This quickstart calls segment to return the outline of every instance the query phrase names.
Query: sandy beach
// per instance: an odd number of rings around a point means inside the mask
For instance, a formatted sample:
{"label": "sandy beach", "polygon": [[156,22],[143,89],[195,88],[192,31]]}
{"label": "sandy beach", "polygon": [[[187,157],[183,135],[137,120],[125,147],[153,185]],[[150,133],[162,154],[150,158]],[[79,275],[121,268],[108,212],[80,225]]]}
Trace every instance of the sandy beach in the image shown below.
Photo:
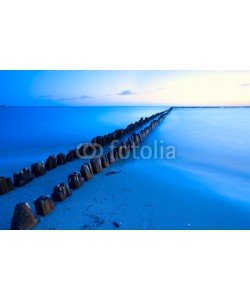
{"label": "sandy beach", "polygon": [[[176,145],[176,159],[164,159],[160,158],[140,159],[131,158],[120,161],[106,169],[73,193],[71,197],[60,203],[57,203],[54,211],[45,217],[41,217],[39,223],[34,229],[176,229],[250,229],[250,207],[245,196],[249,194],[249,186],[247,181],[248,165],[238,162],[237,170],[233,164],[228,164],[233,154],[229,147],[222,157],[220,149],[233,140],[239,143],[237,130],[234,126],[234,122],[238,122],[239,117],[246,126],[246,136],[248,132],[247,126],[248,122],[249,109],[198,109],[194,110],[188,109],[174,109],[149,135],[141,145],[152,147],[155,141],[162,141],[164,146]],[[53,170],[26,185],[0,197],[1,209],[3,213],[0,222],[0,229],[9,229],[12,215],[15,205],[20,202],[28,202],[34,211],[32,202],[41,195],[51,194],[53,187],[60,182],[67,182],[68,174],[79,170],[84,161],[76,160]],[[227,132],[220,129],[223,133],[224,139],[214,137],[211,129],[218,121],[227,120],[230,112],[231,129],[226,123]],[[204,120],[204,114],[211,114],[210,120]],[[194,125],[200,123],[199,129]],[[211,143],[205,143],[209,138]],[[240,156],[242,160],[248,158]],[[210,155],[205,155],[208,150]]]}

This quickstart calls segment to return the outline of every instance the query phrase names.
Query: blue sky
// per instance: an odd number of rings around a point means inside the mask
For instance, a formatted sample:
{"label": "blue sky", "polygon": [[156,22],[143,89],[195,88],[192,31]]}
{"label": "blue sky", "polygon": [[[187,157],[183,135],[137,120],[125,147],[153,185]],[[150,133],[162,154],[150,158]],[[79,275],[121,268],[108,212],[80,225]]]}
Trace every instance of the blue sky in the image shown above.
{"label": "blue sky", "polygon": [[175,105],[250,105],[250,71],[0,71],[0,105],[36,106],[59,105]]}

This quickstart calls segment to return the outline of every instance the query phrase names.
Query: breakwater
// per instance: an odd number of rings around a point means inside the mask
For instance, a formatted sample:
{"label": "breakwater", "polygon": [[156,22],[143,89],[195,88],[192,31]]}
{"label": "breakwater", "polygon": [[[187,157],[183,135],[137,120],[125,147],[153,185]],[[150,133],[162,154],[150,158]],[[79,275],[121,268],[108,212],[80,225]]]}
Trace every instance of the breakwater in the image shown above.
{"label": "breakwater", "polygon": [[[131,152],[142,143],[142,142],[148,135],[164,118],[170,110],[157,114],[150,120],[154,119],[149,125],[137,133],[133,133],[126,141],[122,142],[117,146],[101,156],[92,158],[89,163],[83,164],[78,172],[75,172],[69,175],[67,184],[61,183],[55,186],[51,195],[49,196],[41,196],[34,201],[37,217],[32,211],[28,203],[19,203],[14,211],[11,227],[13,229],[31,229],[37,224],[40,215],[44,216],[50,213],[55,207],[55,203],[63,201],[69,197],[75,189],[81,188],[88,181],[94,176],[102,172],[106,168],[113,164],[120,159],[126,159]],[[102,142],[104,146],[106,142]],[[140,124],[136,127],[139,128]]]}

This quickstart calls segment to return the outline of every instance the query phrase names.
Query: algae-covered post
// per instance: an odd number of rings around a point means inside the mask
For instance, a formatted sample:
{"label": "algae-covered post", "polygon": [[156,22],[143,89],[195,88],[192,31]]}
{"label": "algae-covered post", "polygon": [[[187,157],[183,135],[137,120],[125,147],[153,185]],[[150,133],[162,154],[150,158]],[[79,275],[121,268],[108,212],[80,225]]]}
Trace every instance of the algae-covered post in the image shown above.
{"label": "algae-covered post", "polygon": [[98,174],[98,173],[102,172],[102,166],[101,159],[98,157],[94,158],[93,157],[90,161],[91,167],[92,165],[93,172],[94,174]]}
{"label": "algae-covered post", "polygon": [[38,215],[45,216],[51,212],[55,207],[55,203],[51,197],[47,195],[48,196],[41,196],[34,201],[35,208],[36,210],[36,214]]}
{"label": "algae-covered post", "polygon": [[93,176],[93,173],[91,165],[89,163],[85,163],[85,164],[81,166],[80,172],[85,181],[89,181]]}
{"label": "algae-covered post", "polygon": [[43,162],[39,162],[39,163],[32,164],[31,167],[31,171],[34,175],[35,177],[39,177],[44,175],[46,172],[45,164]]}
{"label": "algae-covered post", "polygon": [[57,167],[57,160],[55,156],[53,155],[52,155],[48,157],[45,163],[45,167],[47,171],[48,169],[48,171],[53,169]]}
{"label": "algae-covered post", "polygon": [[13,176],[14,181],[14,185],[17,187],[20,187],[28,183],[33,180],[34,176],[28,168],[23,168],[19,173],[15,173]]}
{"label": "algae-covered post", "polygon": [[54,187],[53,194],[52,192],[52,197],[54,200],[55,201],[59,202],[63,201],[69,197],[72,193],[68,186],[66,184],[62,183]]}
{"label": "algae-covered post", "polygon": [[76,189],[80,188],[83,184],[84,183],[84,179],[79,172],[75,172],[73,173],[68,176],[68,180],[69,186],[71,189]]}
{"label": "algae-covered post", "polygon": [[14,190],[14,186],[10,177],[0,177],[0,195],[2,195],[9,192],[10,191]]}
{"label": "algae-covered post", "polygon": [[26,230],[31,229],[37,225],[38,221],[38,220],[34,215],[28,203],[20,203],[16,205],[12,219],[11,224],[11,229],[14,230]]}

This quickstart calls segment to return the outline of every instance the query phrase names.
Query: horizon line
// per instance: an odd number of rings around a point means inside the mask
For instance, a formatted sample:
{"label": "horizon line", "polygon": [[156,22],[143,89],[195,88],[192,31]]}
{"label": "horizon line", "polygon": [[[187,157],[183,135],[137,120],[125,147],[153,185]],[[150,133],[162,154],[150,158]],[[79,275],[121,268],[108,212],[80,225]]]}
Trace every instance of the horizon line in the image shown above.
{"label": "horizon line", "polygon": [[236,108],[241,107],[250,108],[250,105],[203,105],[161,105],[157,104],[155,105],[0,105],[0,107],[51,107],[55,108],[62,107],[64,108],[69,107],[163,107],[168,106],[166,107],[181,108],[227,108]]}

